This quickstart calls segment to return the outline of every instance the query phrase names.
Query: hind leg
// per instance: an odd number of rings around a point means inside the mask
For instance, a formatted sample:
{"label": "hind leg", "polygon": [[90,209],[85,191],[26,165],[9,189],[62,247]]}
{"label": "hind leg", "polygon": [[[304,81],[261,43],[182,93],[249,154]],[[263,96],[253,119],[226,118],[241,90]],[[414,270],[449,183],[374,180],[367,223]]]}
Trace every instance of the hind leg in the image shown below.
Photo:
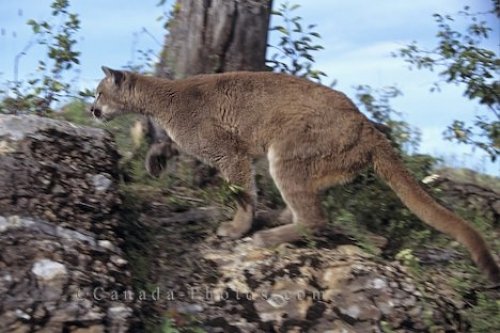
{"label": "hind leg", "polygon": [[[302,198],[298,200],[294,200],[292,195],[287,195],[294,208],[303,207],[308,206],[309,211],[305,211],[299,210],[299,213],[293,215],[293,221],[292,223],[266,230],[260,231],[254,234],[253,241],[256,246],[263,247],[270,247],[287,242],[294,242],[311,233],[325,224],[326,220],[321,212],[321,209],[318,198],[312,198],[309,200],[305,200]],[[303,192],[302,195],[310,195],[314,196],[314,193]]]}
{"label": "hind leg", "polygon": [[274,246],[284,242],[292,242],[300,239],[305,235],[326,224],[327,220],[322,210],[319,193],[305,170],[298,168],[299,163],[293,161],[282,163],[277,159],[270,158],[270,173],[287,205],[287,208],[280,217],[286,219],[291,217],[292,223],[255,233],[253,237],[254,244],[258,246],[267,247]]}

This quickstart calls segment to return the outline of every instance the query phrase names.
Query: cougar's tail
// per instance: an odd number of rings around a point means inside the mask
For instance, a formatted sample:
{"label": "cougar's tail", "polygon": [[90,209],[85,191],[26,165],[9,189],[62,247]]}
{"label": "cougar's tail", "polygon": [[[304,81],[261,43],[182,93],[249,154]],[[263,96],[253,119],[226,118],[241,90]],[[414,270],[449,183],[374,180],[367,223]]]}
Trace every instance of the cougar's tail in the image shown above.
{"label": "cougar's tail", "polygon": [[398,155],[387,140],[384,137],[374,150],[373,161],[375,172],[391,187],[406,206],[424,222],[440,231],[449,235],[465,246],[470,253],[473,260],[482,271],[486,273],[491,281],[496,284],[500,283],[500,270],[481,235],[468,223],[449,210],[437,203],[419,184],[406,168]]}

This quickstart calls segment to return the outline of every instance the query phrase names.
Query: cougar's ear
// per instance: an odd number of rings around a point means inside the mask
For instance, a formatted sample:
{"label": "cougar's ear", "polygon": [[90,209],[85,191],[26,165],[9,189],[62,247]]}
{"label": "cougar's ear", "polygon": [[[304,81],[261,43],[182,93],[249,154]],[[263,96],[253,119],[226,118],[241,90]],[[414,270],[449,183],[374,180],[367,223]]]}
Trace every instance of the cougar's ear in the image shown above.
{"label": "cougar's ear", "polygon": [[104,72],[106,76],[111,76],[111,73],[112,69],[109,69],[111,68],[105,66],[101,66],[102,71]]}
{"label": "cougar's ear", "polygon": [[122,83],[125,78],[125,74],[123,71],[115,70],[105,66],[103,66],[101,67],[107,78],[110,78],[114,84],[119,85]]}

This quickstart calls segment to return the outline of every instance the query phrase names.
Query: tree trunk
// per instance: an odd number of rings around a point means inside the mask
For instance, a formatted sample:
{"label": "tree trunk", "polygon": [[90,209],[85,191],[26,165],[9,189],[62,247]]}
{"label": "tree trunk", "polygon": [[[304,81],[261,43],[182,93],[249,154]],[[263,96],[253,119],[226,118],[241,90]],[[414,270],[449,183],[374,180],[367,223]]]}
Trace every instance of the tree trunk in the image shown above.
{"label": "tree trunk", "polygon": [[[217,73],[242,70],[255,71],[266,70],[265,61],[265,56],[272,0],[176,0],[173,16],[168,23],[168,29],[169,33],[166,37],[160,60],[156,68],[156,75],[171,79],[180,79],[188,76],[205,73]],[[158,176],[164,168],[166,162],[176,151],[175,146],[161,127],[149,120],[150,139],[152,144],[146,158],[146,167],[150,174]]]}
{"label": "tree trunk", "polygon": [[176,10],[172,19],[169,23],[169,31],[160,63],[157,68],[157,74],[175,79],[203,73],[216,73],[241,70],[258,71],[265,69],[265,56],[271,6],[271,1],[264,0],[241,1],[237,0],[178,0],[175,6]]}

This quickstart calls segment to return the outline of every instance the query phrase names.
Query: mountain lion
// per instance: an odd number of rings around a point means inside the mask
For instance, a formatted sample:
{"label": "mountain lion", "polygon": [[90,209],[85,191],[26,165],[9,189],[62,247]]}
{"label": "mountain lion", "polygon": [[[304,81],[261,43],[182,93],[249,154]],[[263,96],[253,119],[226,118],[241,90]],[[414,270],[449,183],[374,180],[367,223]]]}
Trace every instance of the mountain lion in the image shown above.
{"label": "mountain lion", "polygon": [[218,168],[227,181],[241,188],[234,219],[221,225],[217,231],[220,236],[240,238],[251,228],[257,198],[252,165],[253,159],[265,155],[269,161],[269,171],[287,206],[282,216],[292,223],[255,233],[252,239],[257,246],[268,246],[299,240],[305,228],[316,229],[327,222],[319,196],[322,189],[347,182],[368,166],[372,166],[377,174],[392,188],[409,209],[421,219],[438,230],[452,236],[467,248],[476,264],[497,284],[500,280],[499,269],[481,235],[469,224],[434,200],[409,173],[386,137],[358,109],[348,97],[342,93],[298,77],[268,72],[237,72],[194,76],[186,79],[173,81],[102,67],[106,76],[98,85],[94,104],[91,109],[95,117],[107,119],[118,114],[133,112],[153,117],[166,131],[173,141],[183,150]]}

